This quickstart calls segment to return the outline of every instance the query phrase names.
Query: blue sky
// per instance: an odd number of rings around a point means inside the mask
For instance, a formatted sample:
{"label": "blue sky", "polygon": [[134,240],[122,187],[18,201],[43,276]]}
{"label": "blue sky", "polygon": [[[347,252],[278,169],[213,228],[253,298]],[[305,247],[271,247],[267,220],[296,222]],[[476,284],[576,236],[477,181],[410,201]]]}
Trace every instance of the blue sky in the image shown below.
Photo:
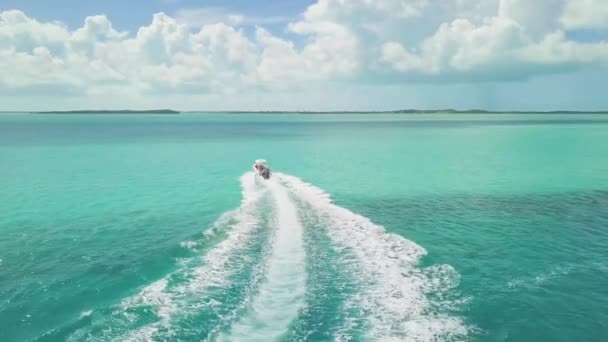
{"label": "blue sky", "polygon": [[287,1],[252,1],[242,0],[224,1],[218,0],[208,1],[186,0],[133,0],[129,1],[119,0],[88,1],[64,0],[46,1],[42,0],[3,0],[0,4],[0,10],[18,9],[39,20],[50,21],[58,20],[63,22],[71,28],[77,28],[81,26],[85,17],[96,14],[105,14],[109,17],[117,29],[135,31],[140,27],[149,24],[154,13],[163,12],[170,14],[174,14],[181,9],[216,8],[222,8],[228,11],[269,16],[283,16],[296,18],[309,5],[314,1],[291,0]]}
{"label": "blue sky", "polygon": [[608,71],[608,0],[433,0],[199,1],[189,0],[79,1],[5,0],[0,3],[0,110],[28,110],[94,108],[145,108],[166,107],[184,110],[375,110],[409,108],[480,108],[500,110],[595,110],[608,109],[608,98],[604,92]]}

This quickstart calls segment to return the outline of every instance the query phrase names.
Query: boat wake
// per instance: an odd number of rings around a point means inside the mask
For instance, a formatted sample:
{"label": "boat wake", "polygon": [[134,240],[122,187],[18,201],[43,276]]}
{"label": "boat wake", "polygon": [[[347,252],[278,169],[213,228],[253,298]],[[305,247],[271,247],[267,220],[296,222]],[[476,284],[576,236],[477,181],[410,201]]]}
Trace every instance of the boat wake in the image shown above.
{"label": "boat wake", "polygon": [[191,250],[196,256],[179,260],[173,272],[143,288],[105,313],[88,316],[90,324],[69,333],[66,339],[76,341],[93,341],[208,340],[232,341],[319,340],[448,341],[465,339],[469,331],[467,325],[454,314],[463,303],[454,293],[459,280],[457,272],[447,264],[422,268],[417,264],[427,251],[410,240],[391,233],[367,219],[333,203],[326,192],[293,176],[277,173],[269,180],[258,179],[252,172],[241,176],[243,199],[240,207],[224,214],[198,240],[182,242],[182,247]]}
{"label": "boat wake", "polygon": [[[452,340],[467,335],[467,328],[461,319],[446,314],[460,304],[462,300],[449,300],[449,292],[458,285],[459,277],[456,271],[448,265],[441,265],[424,268],[417,267],[420,258],[426,254],[425,250],[413,242],[395,234],[387,233],[383,227],[374,224],[368,219],[332,203],[330,196],[323,190],[292,176],[280,175],[281,179],[289,190],[296,194],[299,199],[309,205],[308,209],[318,216],[335,246],[347,250],[345,258],[350,259],[348,271],[358,284],[358,290],[345,303],[345,307],[356,307],[362,315],[362,320],[366,323],[363,336],[375,340],[422,341]],[[354,330],[346,327],[342,333]],[[347,333],[346,337],[353,336]]]}
{"label": "boat wake", "polygon": [[232,341],[268,341],[276,340],[286,334],[290,323],[297,318],[299,312],[304,305],[306,278],[303,239],[303,228],[297,216],[297,210],[284,187],[275,182],[268,182],[268,187],[275,199],[276,205],[276,230],[271,240],[271,251],[267,261],[263,281],[255,296],[247,313],[237,322],[232,326],[230,334],[221,338],[221,340]]}

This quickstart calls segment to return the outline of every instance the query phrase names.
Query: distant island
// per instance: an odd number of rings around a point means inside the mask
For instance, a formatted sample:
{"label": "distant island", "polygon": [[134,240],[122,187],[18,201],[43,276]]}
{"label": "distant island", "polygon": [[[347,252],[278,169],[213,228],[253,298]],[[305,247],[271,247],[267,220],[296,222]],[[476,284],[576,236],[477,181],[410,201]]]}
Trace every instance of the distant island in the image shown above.
{"label": "distant island", "polygon": [[476,109],[466,110],[446,109],[430,110],[408,109],[401,110],[373,111],[193,111],[181,112],[193,114],[199,113],[222,114],[305,114],[608,114],[608,110],[604,111],[574,111],[570,110],[552,111],[495,111]]}
{"label": "distant island", "polygon": [[[39,114],[140,114],[169,114],[173,115],[178,114],[608,114],[608,110],[604,111],[580,111],[566,110],[544,111],[494,111],[478,109],[463,110],[449,109],[431,109],[427,110],[413,109],[392,110],[382,111],[254,111],[246,111],[242,110],[232,111],[179,111],[168,109],[156,109],[152,110],[80,110],[58,111],[36,111],[22,112],[20,113]],[[11,112],[15,114],[20,112]]]}
{"label": "distant island", "polygon": [[313,115],[326,114],[608,114],[608,110],[604,111],[573,111],[569,110],[557,111],[493,111],[476,109],[468,110],[443,109],[433,110],[403,109],[405,110],[372,111],[186,111],[181,113],[186,114],[309,114]]}

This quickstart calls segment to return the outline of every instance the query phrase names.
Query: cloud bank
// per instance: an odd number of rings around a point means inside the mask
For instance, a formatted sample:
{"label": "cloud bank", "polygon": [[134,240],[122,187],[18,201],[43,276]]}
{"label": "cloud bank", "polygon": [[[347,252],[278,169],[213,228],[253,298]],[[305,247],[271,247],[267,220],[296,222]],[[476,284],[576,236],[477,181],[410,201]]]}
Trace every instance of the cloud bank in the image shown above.
{"label": "cloud bank", "polygon": [[[290,22],[285,18],[256,18],[227,13],[217,9],[197,9],[181,10],[172,15],[160,13],[154,15],[149,25],[141,27],[135,32],[124,32],[115,28],[109,18],[103,15],[86,17],[81,27],[72,30],[60,22],[41,22],[18,10],[0,11],[0,94],[109,94],[116,92],[131,94],[237,94],[253,89],[264,91],[294,89],[317,82],[440,82],[517,81],[542,75],[608,67],[608,41],[585,42],[571,39],[569,33],[578,30],[597,30],[608,33],[608,2],[604,0],[351,0],[319,0]],[[272,32],[263,25],[284,23],[284,32]]]}

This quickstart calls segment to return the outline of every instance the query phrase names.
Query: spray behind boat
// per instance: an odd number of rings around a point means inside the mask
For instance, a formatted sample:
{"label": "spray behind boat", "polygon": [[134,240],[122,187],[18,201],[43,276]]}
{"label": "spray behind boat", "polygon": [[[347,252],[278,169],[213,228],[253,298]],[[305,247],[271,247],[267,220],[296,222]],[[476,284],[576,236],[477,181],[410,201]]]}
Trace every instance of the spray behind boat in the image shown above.
{"label": "spray behind boat", "polygon": [[263,159],[260,159],[256,160],[253,166],[254,172],[259,176],[267,180],[271,177],[272,173],[270,169],[267,165],[267,161]]}

